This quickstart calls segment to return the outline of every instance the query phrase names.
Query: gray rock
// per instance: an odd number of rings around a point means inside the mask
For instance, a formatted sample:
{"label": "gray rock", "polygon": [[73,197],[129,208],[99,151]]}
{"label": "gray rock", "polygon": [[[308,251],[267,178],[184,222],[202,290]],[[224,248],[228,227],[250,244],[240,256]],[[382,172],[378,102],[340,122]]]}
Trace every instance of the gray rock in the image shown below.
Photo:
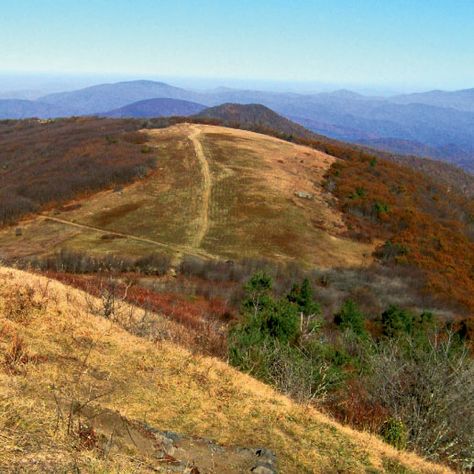
{"label": "gray rock", "polygon": [[276,472],[271,466],[267,465],[257,465],[251,469],[251,472],[255,474],[276,474]]}
{"label": "gray rock", "polygon": [[303,199],[307,199],[310,200],[314,199],[314,195],[311,193],[304,191],[296,191],[294,194],[298,197]]}

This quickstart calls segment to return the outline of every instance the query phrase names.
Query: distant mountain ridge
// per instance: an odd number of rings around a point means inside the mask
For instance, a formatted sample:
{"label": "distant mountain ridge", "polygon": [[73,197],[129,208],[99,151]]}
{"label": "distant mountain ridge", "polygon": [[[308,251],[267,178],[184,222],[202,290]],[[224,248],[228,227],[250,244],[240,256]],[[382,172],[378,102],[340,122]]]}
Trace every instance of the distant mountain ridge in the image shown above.
{"label": "distant mountain ridge", "polygon": [[[118,114],[117,110],[137,102],[155,99],[170,99],[187,101],[211,107],[229,103],[248,104],[261,104],[318,134],[323,134],[335,139],[372,146],[392,152],[410,155],[416,153],[456,164],[474,174],[474,89],[449,92],[435,91],[386,97],[369,97],[344,89],[328,93],[306,94],[220,88],[208,91],[194,91],[172,86],[163,82],[141,80],[107,84],[102,84],[74,91],[46,95],[37,100],[14,104],[0,104],[0,118],[19,118],[36,117],[45,118],[76,115],[104,115],[112,112]],[[169,108],[169,114],[188,115],[188,110]],[[154,114],[150,108],[150,112],[136,112],[137,116]],[[157,111],[156,116],[166,115],[166,109]]]}
{"label": "distant mountain ridge", "polygon": [[156,98],[136,102],[114,110],[107,112],[101,115],[113,118],[147,118],[169,116],[187,116],[199,113],[207,107],[203,105],[193,102],[178,99],[160,98]]}
{"label": "distant mountain ridge", "polygon": [[473,88],[450,92],[437,90],[419,93],[401,95],[390,98],[391,101],[402,104],[407,103],[416,103],[441,107],[448,107],[463,111],[474,112],[474,88]]}
{"label": "distant mountain ridge", "polygon": [[70,115],[75,115],[70,113],[72,109],[65,109],[60,106],[30,100],[16,99],[0,99],[0,119],[22,119],[34,117],[39,118],[51,118]]}
{"label": "distant mountain ridge", "polygon": [[71,107],[79,111],[84,115],[90,115],[106,112],[117,109],[142,100],[160,98],[167,98],[187,100],[190,94],[185,90],[160,82],[141,80],[139,81],[131,81],[112,84],[103,84],[89,87],[75,91],[51,94],[40,98],[41,102],[63,107]]}

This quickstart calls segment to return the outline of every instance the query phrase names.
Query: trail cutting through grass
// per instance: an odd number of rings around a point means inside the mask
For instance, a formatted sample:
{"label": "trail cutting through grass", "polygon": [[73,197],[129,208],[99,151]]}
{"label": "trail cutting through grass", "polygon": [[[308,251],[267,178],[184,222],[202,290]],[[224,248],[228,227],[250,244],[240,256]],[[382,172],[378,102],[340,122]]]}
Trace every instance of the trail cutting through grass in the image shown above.
{"label": "trail cutting through grass", "polygon": [[154,245],[163,248],[169,249],[178,253],[181,255],[184,254],[214,259],[217,257],[202,250],[197,249],[195,250],[191,247],[168,244],[145,238],[125,233],[118,232],[93,226],[70,221],[55,217],[44,215],[38,216],[43,219],[82,229],[89,230],[111,235],[122,237],[133,240]]}
{"label": "trail cutting through grass", "polygon": [[173,251],[175,254],[173,258],[173,266],[178,266],[184,255],[192,255],[197,257],[215,259],[215,255],[210,254],[204,250],[199,249],[208,231],[209,223],[209,214],[211,194],[211,178],[209,166],[201,143],[199,139],[201,132],[200,128],[192,126],[188,137],[194,148],[196,157],[198,161],[202,176],[202,181],[200,197],[201,204],[196,219],[197,221],[196,232],[194,232],[188,245],[180,245],[161,242],[151,239],[127,233],[115,231],[52,216],[43,214],[39,218],[86,230],[93,231],[125,238],[149,244]]}
{"label": "trail cutting through grass", "polygon": [[191,140],[195,149],[196,156],[200,164],[203,179],[201,199],[202,203],[200,216],[198,218],[198,227],[194,237],[192,246],[196,248],[196,249],[200,247],[207,233],[209,225],[209,211],[211,192],[211,178],[208,161],[205,156],[202,145],[198,137],[202,133],[199,127],[192,127],[193,132],[189,135],[189,139]]}

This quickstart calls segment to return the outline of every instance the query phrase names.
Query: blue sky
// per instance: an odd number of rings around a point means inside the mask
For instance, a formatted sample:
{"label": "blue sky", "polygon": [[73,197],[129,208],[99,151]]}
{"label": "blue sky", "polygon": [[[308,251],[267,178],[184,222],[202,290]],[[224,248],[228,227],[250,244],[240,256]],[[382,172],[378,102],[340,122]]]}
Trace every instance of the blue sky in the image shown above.
{"label": "blue sky", "polygon": [[474,87],[474,0],[293,0],[44,0],[0,0],[0,72],[38,72],[167,77],[177,76],[231,79],[290,81],[420,89],[425,88],[457,88]]}

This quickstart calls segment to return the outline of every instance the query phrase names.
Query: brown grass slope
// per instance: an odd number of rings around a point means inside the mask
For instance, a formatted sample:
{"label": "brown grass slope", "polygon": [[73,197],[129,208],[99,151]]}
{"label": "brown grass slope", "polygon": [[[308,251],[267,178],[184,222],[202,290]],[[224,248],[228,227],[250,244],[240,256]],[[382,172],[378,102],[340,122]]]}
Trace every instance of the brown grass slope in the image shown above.
{"label": "brown grass slope", "polygon": [[[276,452],[281,473],[304,473],[359,472],[364,473],[401,472],[440,473],[449,470],[426,462],[414,455],[397,451],[374,437],[339,425],[312,408],[296,404],[266,386],[214,359],[194,355],[158,336],[153,342],[133,336],[101,316],[102,303],[77,291],[41,277],[2,267],[0,271],[0,466],[1,472],[166,472],[166,465],[157,461],[157,448],[138,435],[136,443],[126,443],[123,426],[136,427],[138,422],[160,429],[209,438],[226,445],[265,447]],[[142,315],[131,307],[121,306],[115,309],[125,321],[140,320]],[[164,321],[163,336],[168,327]]]}
{"label": "brown grass slope", "polygon": [[[12,226],[0,232],[0,248],[5,258],[54,252],[62,248],[92,252],[98,254],[111,253],[123,256],[139,256],[162,250],[179,259],[184,253],[210,258],[238,259],[243,257],[298,261],[310,265],[327,266],[368,264],[375,244],[358,243],[342,236],[346,230],[341,213],[327,203],[329,195],[323,189],[324,176],[335,159],[324,153],[268,136],[240,130],[214,126],[182,124],[159,130],[146,130],[141,133],[150,156],[155,157],[156,169],[148,177],[120,189],[111,189],[72,202],[67,206],[59,206],[37,218],[20,223],[21,237]],[[107,240],[107,235],[116,237]]]}

